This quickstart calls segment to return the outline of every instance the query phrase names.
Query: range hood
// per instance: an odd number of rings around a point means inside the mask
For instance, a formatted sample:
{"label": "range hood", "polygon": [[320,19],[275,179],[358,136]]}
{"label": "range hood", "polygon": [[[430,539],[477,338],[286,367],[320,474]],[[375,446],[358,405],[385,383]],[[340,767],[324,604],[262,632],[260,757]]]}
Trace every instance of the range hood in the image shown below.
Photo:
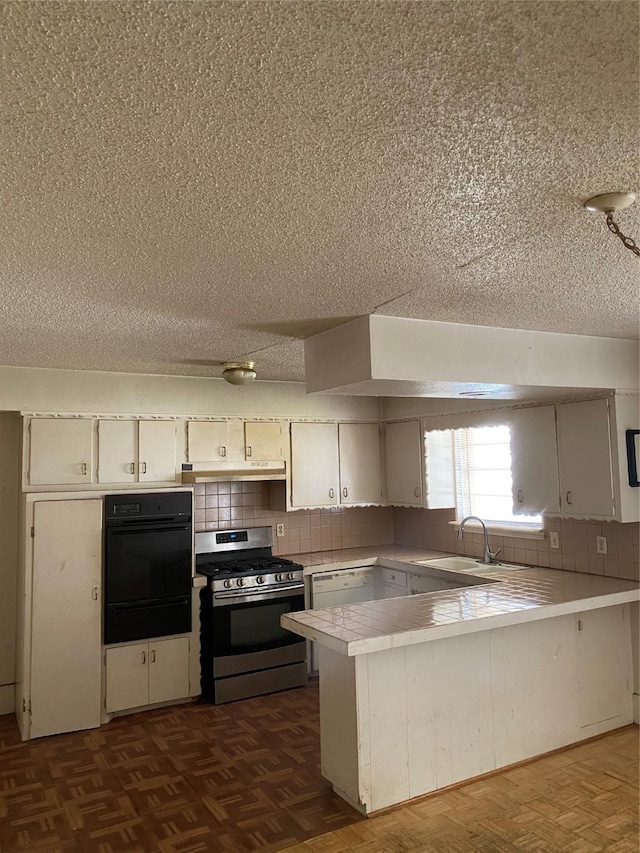
{"label": "range hood", "polygon": [[192,464],[183,464],[182,469],[182,484],[188,484],[225,481],[253,481],[286,480],[286,467],[284,461],[229,461],[219,462],[214,463]]}

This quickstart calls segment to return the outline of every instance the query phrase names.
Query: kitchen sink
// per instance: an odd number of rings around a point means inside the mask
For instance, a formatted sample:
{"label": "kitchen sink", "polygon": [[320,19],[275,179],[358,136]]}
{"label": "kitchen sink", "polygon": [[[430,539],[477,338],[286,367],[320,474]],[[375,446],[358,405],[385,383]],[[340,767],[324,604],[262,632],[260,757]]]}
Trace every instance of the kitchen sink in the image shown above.
{"label": "kitchen sink", "polygon": [[482,572],[492,572],[515,571],[527,568],[524,566],[498,562],[490,564],[485,564],[472,557],[452,556],[453,557],[434,558],[426,560],[416,561],[417,565],[432,566],[437,568],[448,569],[460,572],[467,572],[475,574]]}

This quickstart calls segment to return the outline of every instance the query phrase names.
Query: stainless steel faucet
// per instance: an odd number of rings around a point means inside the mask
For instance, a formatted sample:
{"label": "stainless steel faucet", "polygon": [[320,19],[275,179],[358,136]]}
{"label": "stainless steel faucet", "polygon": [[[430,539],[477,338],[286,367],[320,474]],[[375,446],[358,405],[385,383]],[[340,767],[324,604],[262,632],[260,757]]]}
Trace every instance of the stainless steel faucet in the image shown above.
{"label": "stainless steel faucet", "polygon": [[497,556],[502,549],[498,549],[495,553],[490,551],[488,539],[488,534],[485,522],[479,517],[470,515],[464,518],[459,524],[456,535],[458,539],[463,540],[463,531],[465,523],[470,520],[476,521],[482,526],[483,534],[483,558],[477,562],[485,564],[491,564],[493,558]]}

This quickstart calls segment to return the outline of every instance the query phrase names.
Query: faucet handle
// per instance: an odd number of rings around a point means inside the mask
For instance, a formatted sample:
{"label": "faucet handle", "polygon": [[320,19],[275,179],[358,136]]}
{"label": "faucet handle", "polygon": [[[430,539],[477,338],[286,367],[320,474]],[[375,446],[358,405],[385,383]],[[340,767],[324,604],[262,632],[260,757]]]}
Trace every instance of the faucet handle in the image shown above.
{"label": "faucet handle", "polygon": [[491,559],[492,559],[498,556],[499,552],[500,554],[502,550],[502,548],[498,548],[495,552],[491,552],[489,549],[489,554]]}

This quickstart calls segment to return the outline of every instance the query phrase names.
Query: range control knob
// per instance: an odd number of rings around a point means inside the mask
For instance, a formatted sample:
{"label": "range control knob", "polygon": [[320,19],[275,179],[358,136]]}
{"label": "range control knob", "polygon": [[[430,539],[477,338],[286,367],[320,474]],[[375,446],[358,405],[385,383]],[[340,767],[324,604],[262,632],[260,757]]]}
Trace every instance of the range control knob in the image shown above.
{"label": "range control knob", "polygon": [[285,580],[285,578],[284,574],[280,573],[277,573],[275,577],[276,581],[281,582],[284,580]]}
{"label": "range control knob", "polygon": [[289,572],[287,576],[288,580],[292,580],[291,581],[296,579],[296,575],[295,572]]}
{"label": "range control knob", "polygon": [[245,579],[241,577],[239,578],[238,578],[236,582],[238,587],[240,587],[244,586],[245,580]]}
{"label": "range control knob", "polygon": [[224,581],[224,587],[227,588],[231,588],[232,584],[232,581],[227,579],[227,580]]}
{"label": "range control knob", "polygon": [[263,576],[259,576],[256,578],[257,584],[261,585],[265,583],[265,577]]}

